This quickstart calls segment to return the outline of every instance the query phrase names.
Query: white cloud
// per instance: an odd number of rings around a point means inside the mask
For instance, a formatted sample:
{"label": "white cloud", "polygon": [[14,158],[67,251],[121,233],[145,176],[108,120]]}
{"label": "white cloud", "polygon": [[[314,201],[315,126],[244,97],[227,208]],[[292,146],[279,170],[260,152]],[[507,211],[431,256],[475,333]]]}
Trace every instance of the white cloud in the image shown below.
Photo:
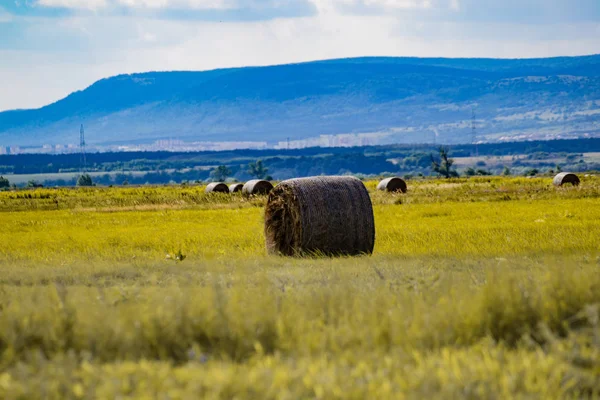
{"label": "white cloud", "polygon": [[195,9],[233,9],[239,7],[238,1],[232,0],[113,0],[116,4],[134,8],[149,8],[153,9],[164,8]]}
{"label": "white cloud", "polygon": [[105,8],[108,4],[107,0],[38,0],[35,4],[39,6],[46,7],[56,7],[74,9],[79,9],[90,10],[94,11],[100,9]]}
{"label": "white cloud", "polygon": [[356,6],[377,7],[399,9],[431,8],[433,4],[433,0],[327,0],[334,5],[345,5]]}
{"label": "white cloud", "polygon": [[320,11],[343,10],[354,10],[360,13],[366,10],[374,10],[384,13],[388,11],[424,10],[439,9],[458,9],[459,5],[458,0],[311,0]]}
{"label": "white cloud", "polygon": [[258,8],[266,6],[278,6],[278,2],[284,5],[292,4],[290,1],[274,0],[275,1],[255,0],[37,0],[35,4],[44,7],[50,7],[97,11],[95,10],[123,7],[134,9],[183,9],[206,10],[222,10],[239,9],[247,7],[252,8]]}
{"label": "white cloud", "polygon": [[1,6],[0,9],[0,23],[5,23],[13,21],[13,16],[2,8]]}
{"label": "white cloud", "polygon": [[[290,6],[293,2],[289,0],[37,0],[35,4],[45,7],[55,7],[86,10],[96,10],[121,6],[134,9],[186,9],[209,10],[221,10],[251,8],[278,7]],[[411,9],[426,9],[442,7],[458,8],[458,0],[310,0],[319,10],[328,10],[340,8],[364,7],[368,8],[406,10]]]}

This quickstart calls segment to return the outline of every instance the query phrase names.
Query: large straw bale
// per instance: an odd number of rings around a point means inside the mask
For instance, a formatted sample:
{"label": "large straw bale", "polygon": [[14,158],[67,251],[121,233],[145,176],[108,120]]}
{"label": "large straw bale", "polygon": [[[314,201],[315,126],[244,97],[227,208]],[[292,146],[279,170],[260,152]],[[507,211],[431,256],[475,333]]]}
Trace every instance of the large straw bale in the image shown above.
{"label": "large straw bale", "polygon": [[552,183],[556,186],[562,186],[566,184],[571,184],[574,186],[576,186],[580,184],[580,180],[578,176],[572,173],[564,172],[563,172],[556,175]]}
{"label": "large straw bale", "polygon": [[265,214],[265,233],[268,253],[291,256],[298,255],[351,255],[372,254],[375,240],[375,228],[372,204],[367,190],[361,181],[353,177],[331,176],[293,179],[282,182],[273,189],[269,196]]}
{"label": "large straw bale", "polygon": [[229,191],[230,193],[234,193],[242,191],[244,184],[242,183],[236,183],[229,185]]}
{"label": "large straw bale", "polygon": [[215,182],[208,184],[205,190],[205,193],[229,193],[229,189],[227,185],[221,182]]}
{"label": "large straw bale", "polygon": [[262,195],[267,194],[273,189],[273,185],[269,181],[256,179],[258,180],[253,180],[249,181],[244,185],[242,189],[242,193],[246,195]]}
{"label": "large straw bale", "polygon": [[407,186],[406,182],[402,179],[398,177],[392,177],[390,178],[384,179],[378,184],[377,189],[383,191],[392,192],[396,192],[407,193]]}

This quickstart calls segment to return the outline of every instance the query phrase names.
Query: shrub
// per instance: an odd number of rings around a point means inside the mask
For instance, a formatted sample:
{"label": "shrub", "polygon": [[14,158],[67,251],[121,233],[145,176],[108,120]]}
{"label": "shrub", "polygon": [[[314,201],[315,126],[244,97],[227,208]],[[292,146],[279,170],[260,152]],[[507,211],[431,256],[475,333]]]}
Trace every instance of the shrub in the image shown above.
{"label": "shrub", "polygon": [[93,182],[91,176],[88,174],[84,174],[80,176],[79,177],[77,181],[77,186],[93,186]]}
{"label": "shrub", "polygon": [[10,187],[10,183],[7,179],[2,176],[0,176],[0,188],[8,188]]}

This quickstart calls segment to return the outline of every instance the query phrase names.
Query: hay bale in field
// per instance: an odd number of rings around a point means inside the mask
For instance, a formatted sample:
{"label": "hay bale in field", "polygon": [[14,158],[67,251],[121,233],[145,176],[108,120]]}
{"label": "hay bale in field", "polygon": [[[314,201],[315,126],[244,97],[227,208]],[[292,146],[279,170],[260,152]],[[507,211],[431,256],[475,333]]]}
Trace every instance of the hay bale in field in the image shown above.
{"label": "hay bale in field", "polygon": [[221,182],[213,182],[206,186],[205,193],[229,193],[229,189],[227,185]]}
{"label": "hay bale in field", "polygon": [[264,180],[260,180],[252,180],[243,185],[242,193],[246,195],[252,195],[267,194],[273,189],[273,185],[268,181]]}
{"label": "hay bale in field", "polygon": [[269,196],[265,214],[265,233],[267,250],[272,254],[278,254],[290,256],[310,254],[333,255],[349,255],[372,254],[375,240],[375,230],[373,210],[368,191],[360,180],[353,177],[331,176],[293,179],[282,182],[273,189]]}
{"label": "hay bale in field", "polygon": [[552,183],[556,186],[562,186],[566,184],[571,184],[574,186],[576,186],[580,184],[580,180],[578,176],[572,173],[563,172],[556,175]]}
{"label": "hay bale in field", "polygon": [[402,179],[398,177],[388,178],[383,180],[378,184],[377,189],[383,191],[392,192],[396,192],[407,193],[407,186],[406,182]]}
{"label": "hay bale in field", "polygon": [[229,192],[231,193],[241,192],[244,185],[243,183],[235,183],[230,185],[229,186]]}

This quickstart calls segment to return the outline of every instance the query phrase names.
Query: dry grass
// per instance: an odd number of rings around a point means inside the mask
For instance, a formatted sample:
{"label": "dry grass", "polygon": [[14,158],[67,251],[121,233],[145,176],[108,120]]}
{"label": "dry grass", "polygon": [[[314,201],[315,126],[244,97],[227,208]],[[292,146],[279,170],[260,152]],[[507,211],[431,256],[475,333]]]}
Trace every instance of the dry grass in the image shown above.
{"label": "dry grass", "polygon": [[[584,179],[581,188],[550,190],[551,181],[492,178],[488,180],[457,181],[455,190],[444,186],[447,182],[413,182],[407,195],[374,193],[377,240],[373,257],[313,259],[292,259],[266,256],[262,231],[264,197],[248,202],[240,196],[226,196],[209,204],[195,188],[152,189],[143,202],[141,193],[101,188],[96,205],[85,190],[65,194],[64,208],[43,211],[45,198],[4,203],[0,220],[0,398],[279,398],[587,398],[600,395],[600,212],[597,182]],[[188,190],[192,199],[183,209],[169,209]],[[187,256],[182,263],[164,257],[178,251]],[[118,207],[151,207],[144,211],[123,211]],[[80,212],[85,204],[100,211]],[[511,199],[498,199],[499,189]],[[20,212],[7,211],[12,203]],[[377,182],[366,182],[371,191]]]}

